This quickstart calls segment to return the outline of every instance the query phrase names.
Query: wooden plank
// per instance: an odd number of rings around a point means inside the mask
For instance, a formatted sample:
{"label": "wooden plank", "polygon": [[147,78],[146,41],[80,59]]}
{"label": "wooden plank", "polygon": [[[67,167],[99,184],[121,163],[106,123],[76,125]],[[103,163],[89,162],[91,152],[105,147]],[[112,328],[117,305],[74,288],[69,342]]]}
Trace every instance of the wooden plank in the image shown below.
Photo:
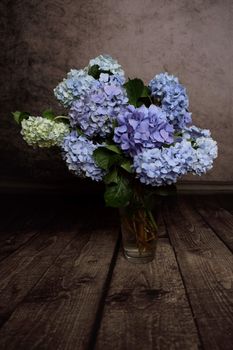
{"label": "wooden plank", "polygon": [[21,216],[9,223],[7,228],[5,227],[3,231],[0,235],[0,261],[1,261],[21,247],[33,237],[37,235],[47,225],[53,220],[54,220],[55,212],[50,211],[44,215],[40,212],[31,211],[33,212],[27,212],[26,216],[23,212]]}
{"label": "wooden plank", "polygon": [[118,228],[116,229],[83,231],[65,248],[39,282],[26,297],[2,328],[0,332],[0,348],[9,350],[14,349],[49,349],[54,350],[77,349],[81,350],[87,348],[89,342],[102,293],[116,246],[118,235]]}
{"label": "wooden plank", "polygon": [[38,232],[38,234],[12,254],[3,260],[0,264],[0,274],[1,278],[0,283],[0,326],[8,319],[16,307],[23,299],[34,285],[54,261],[64,248],[76,235],[78,231],[78,224],[73,222],[66,222],[66,219],[62,226],[61,222],[53,222],[48,225],[48,227]]}
{"label": "wooden plank", "polygon": [[105,304],[104,312],[97,340],[96,349],[133,350],[154,350],[158,349],[163,350],[176,349],[191,350],[198,349],[199,344],[199,340],[188,302],[186,298],[183,284],[178,269],[173,251],[167,239],[159,239],[156,255],[156,259],[151,263],[143,265],[138,265],[127,262],[121,254],[118,259],[114,271],[110,289]]}
{"label": "wooden plank", "polygon": [[233,310],[232,306],[233,296],[233,256],[229,250],[204,221],[196,211],[189,205],[188,201],[183,199],[178,201],[176,205],[167,205],[165,212],[165,220],[171,241],[174,248],[193,311],[205,349],[215,350],[214,349],[232,350],[233,328]]}
{"label": "wooden plank", "polygon": [[199,197],[195,202],[195,206],[196,208],[203,218],[213,230],[224,242],[229,248],[233,253],[233,216],[231,213],[212,202],[202,202]]}

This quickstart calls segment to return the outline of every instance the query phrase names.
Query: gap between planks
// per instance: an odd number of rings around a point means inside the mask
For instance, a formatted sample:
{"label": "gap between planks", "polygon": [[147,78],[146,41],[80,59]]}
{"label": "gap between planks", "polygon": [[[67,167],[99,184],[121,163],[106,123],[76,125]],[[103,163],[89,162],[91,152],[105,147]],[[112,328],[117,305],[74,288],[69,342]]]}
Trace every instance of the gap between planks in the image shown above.
{"label": "gap between planks", "polygon": [[14,349],[35,349],[43,347],[47,349],[86,349],[92,335],[93,327],[93,321],[97,312],[101,311],[99,307],[103,291],[103,288],[108,288],[108,275],[112,260],[117,251],[116,247],[119,243],[117,234],[114,229],[96,231],[84,232],[70,242],[48,269],[39,281],[24,298],[15,310],[8,321],[5,323],[0,332],[0,348],[5,346],[7,350]]}
{"label": "gap between planks", "polygon": [[112,282],[105,302],[105,306],[95,349],[98,350],[114,348],[114,350],[129,350],[184,349],[189,350],[199,349],[200,345],[198,334],[187,299],[172,247],[167,238],[160,238],[158,241],[158,247],[155,260],[149,264],[141,265],[132,264],[126,261],[120,253],[113,273]]}
{"label": "gap between planks", "polygon": [[172,203],[167,202],[164,212],[165,216],[165,221],[171,242],[174,247],[180,269],[185,285],[204,348],[204,349],[211,350],[215,349],[232,350],[233,328],[233,311],[232,307],[233,293],[233,256],[226,246],[203,220],[201,216],[196,212],[190,204],[189,200],[184,198]]}

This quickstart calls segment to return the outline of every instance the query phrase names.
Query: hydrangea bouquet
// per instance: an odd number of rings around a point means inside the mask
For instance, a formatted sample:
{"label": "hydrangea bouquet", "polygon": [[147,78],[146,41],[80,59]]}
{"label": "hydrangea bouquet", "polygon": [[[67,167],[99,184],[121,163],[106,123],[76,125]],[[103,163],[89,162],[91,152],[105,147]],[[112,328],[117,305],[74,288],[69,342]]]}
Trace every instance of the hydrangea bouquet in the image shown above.
{"label": "hydrangea bouquet", "polygon": [[209,130],[201,129],[193,125],[189,105],[189,101],[186,90],[176,77],[167,73],[157,74],[146,86],[141,79],[130,79],[126,80],[124,72],[118,62],[108,55],[102,55],[90,61],[87,67],[78,70],[72,69],[67,76],[54,90],[54,94],[66,112],[61,116],[57,116],[50,110],[45,111],[41,116],[32,116],[28,113],[18,112],[13,113],[15,119],[22,127],[21,133],[25,141],[33,147],[47,147],[58,146],[69,170],[79,177],[86,177],[96,181],[104,181],[106,185],[104,197],[107,206],[117,207],[121,208],[123,229],[125,233],[125,253],[128,258],[135,259],[139,256],[144,263],[153,256],[157,228],[149,206],[150,200],[153,193],[173,187],[179,177],[188,173],[200,175],[205,173],[213,167],[213,161],[217,155],[217,144],[211,137]]}

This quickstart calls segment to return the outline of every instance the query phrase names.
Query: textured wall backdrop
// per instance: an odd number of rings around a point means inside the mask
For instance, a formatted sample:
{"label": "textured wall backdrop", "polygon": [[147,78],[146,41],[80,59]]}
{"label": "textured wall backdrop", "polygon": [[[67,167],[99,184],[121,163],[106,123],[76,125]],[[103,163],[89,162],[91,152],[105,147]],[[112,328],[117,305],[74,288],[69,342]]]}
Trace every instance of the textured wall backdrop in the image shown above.
{"label": "textured wall backdrop", "polygon": [[[219,145],[219,156],[214,169],[199,180],[222,181],[233,181],[232,142],[233,131],[232,118],[233,72],[232,63],[233,51],[232,0],[68,0],[14,0],[8,1],[2,0],[0,5],[1,17],[1,80],[0,88],[1,104],[0,139],[2,178],[31,179],[70,179],[64,164],[53,151],[36,151],[26,146],[19,135],[19,130],[9,116],[10,110],[28,110],[35,114],[48,107],[59,108],[52,91],[55,86],[65,75],[68,70],[86,65],[89,59],[103,53],[107,53],[119,59],[129,77],[139,76],[148,81],[157,73],[165,70],[178,76],[189,92],[194,121],[198,126],[210,128]],[[188,177],[191,182],[198,177]]]}

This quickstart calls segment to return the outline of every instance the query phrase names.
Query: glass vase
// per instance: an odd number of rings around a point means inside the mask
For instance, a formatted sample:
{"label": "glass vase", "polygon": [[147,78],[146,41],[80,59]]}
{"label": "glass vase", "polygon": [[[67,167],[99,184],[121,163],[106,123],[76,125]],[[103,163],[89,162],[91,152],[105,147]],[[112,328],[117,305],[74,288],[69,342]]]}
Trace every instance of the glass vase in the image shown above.
{"label": "glass vase", "polygon": [[157,242],[157,227],[153,215],[150,210],[143,207],[137,208],[132,208],[130,205],[120,209],[121,228],[123,249],[125,258],[129,261],[135,263],[146,263],[150,262],[154,259],[155,255],[156,248]]}

